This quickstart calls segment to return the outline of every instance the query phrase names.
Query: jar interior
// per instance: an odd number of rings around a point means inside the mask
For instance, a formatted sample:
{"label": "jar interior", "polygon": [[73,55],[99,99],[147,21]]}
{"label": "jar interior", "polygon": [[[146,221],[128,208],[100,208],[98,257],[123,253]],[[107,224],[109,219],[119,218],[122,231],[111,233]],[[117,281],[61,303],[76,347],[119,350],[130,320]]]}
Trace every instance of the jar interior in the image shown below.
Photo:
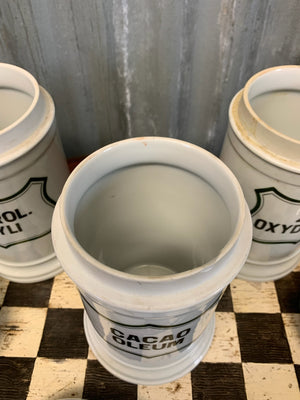
{"label": "jar interior", "polygon": [[300,140],[300,87],[300,68],[290,67],[292,68],[283,68],[274,69],[261,74],[256,77],[252,78],[246,86],[246,92],[250,105],[257,116],[265,123],[277,131],[293,139]]}
{"label": "jar interior", "polygon": [[294,90],[278,90],[274,91],[268,92],[259,95],[253,98],[250,103],[255,113],[266,123],[272,128],[294,139],[300,140],[300,91]]}
{"label": "jar interior", "polygon": [[121,168],[102,177],[90,187],[82,197],[75,212],[74,231],[76,239],[86,252],[102,263],[110,267],[127,273],[154,277],[183,272],[202,265],[215,258],[230,239],[233,233],[233,228],[230,213],[225,203],[217,191],[201,177],[186,170],[165,164],[149,163]]}
{"label": "jar interior", "polygon": [[25,92],[11,88],[4,87],[0,87],[0,130],[5,129],[19,119],[29,108],[33,101],[33,97],[29,94]]}

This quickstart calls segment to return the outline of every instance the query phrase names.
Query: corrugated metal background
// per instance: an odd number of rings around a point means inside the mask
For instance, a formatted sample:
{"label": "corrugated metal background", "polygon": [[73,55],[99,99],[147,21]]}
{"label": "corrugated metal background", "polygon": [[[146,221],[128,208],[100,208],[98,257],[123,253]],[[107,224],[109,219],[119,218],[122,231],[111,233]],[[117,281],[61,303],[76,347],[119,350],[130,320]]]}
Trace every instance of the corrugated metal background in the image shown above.
{"label": "corrugated metal background", "polygon": [[228,106],[232,97],[256,71],[275,65],[300,64],[300,0],[69,0],[0,0],[0,61],[15,64],[29,70],[52,95],[55,101],[58,126],[68,158],[85,155],[110,142],[129,137],[148,135],[170,136],[190,141],[218,154],[226,131]]}

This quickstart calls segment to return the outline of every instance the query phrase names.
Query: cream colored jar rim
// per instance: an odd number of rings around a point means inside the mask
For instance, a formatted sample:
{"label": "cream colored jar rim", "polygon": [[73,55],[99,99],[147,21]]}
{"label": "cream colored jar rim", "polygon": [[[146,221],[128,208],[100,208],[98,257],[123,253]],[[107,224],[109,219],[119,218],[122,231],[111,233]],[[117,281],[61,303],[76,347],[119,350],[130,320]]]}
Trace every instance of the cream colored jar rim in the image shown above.
{"label": "cream colored jar rim", "polygon": [[[32,96],[32,101],[30,105],[24,113],[12,123],[0,130],[0,135],[5,133],[13,128],[27,118],[28,116],[33,110],[35,108],[39,98],[40,93],[39,86],[35,78],[27,71],[17,66],[9,64],[4,63],[0,63],[0,71],[4,69],[9,73],[11,72],[14,74],[18,73],[20,77],[24,78],[23,85],[24,83],[26,87],[26,81],[31,86],[32,92],[27,91],[29,90],[22,90],[23,92]],[[0,74],[0,87],[4,87],[10,89],[14,89],[19,91],[21,90],[20,86],[12,84],[6,85],[8,83],[2,82],[2,78]]]}
{"label": "cream colored jar rim", "polygon": [[[0,87],[21,91],[32,96],[32,102],[25,112],[11,124],[0,130],[0,139],[1,143],[0,152],[0,167],[6,166],[23,156],[25,154],[27,154],[39,144],[48,133],[52,126],[55,118],[55,108],[53,100],[49,93],[43,87],[39,85],[35,78],[27,71],[17,66],[3,63],[0,63]],[[52,129],[49,138],[55,134],[55,129]]]}
{"label": "cream colored jar rim", "polygon": [[[253,109],[248,98],[249,87],[258,77],[262,77],[268,72],[282,71],[282,69],[291,70],[300,70],[300,66],[288,66],[272,67],[259,72],[249,79],[244,88],[237,92],[231,101],[229,108],[229,125],[232,131],[239,141],[254,154],[264,161],[280,169],[299,174],[300,164],[299,153],[300,141],[283,134],[272,128],[261,120],[256,114]],[[294,85],[290,88],[295,90]]]}
{"label": "cream colored jar rim", "polygon": [[[296,65],[284,65],[282,66],[277,66],[268,68],[258,72],[251,77],[247,82],[244,88],[243,93],[243,99],[246,106],[249,112],[255,120],[256,120],[263,126],[274,134],[279,136],[284,139],[293,143],[300,145],[300,140],[298,140],[282,133],[272,127],[268,124],[256,114],[251,104],[251,99],[256,96],[251,97],[251,92],[255,84],[260,78],[264,77],[268,74],[272,73],[276,74],[286,70],[295,69],[299,71],[299,78],[300,76],[300,66]],[[295,89],[300,91],[300,78],[299,80],[299,88],[295,88],[295,86],[288,87],[285,85],[279,85],[277,89],[272,90],[295,90]],[[266,93],[269,91],[265,91],[258,94]]]}

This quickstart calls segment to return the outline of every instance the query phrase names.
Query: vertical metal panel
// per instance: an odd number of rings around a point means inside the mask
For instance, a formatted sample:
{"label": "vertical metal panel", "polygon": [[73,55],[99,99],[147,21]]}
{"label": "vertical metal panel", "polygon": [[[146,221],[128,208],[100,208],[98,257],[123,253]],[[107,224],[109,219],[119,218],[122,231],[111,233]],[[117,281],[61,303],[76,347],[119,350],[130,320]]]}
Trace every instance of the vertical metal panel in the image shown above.
{"label": "vertical metal panel", "polygon": [[2,0],[0,4],[0,61],[18,65],[30,71],[52,95],[56,104],[58,126],[68,156],[84,155],[110,142],[128,137],[148,135],[171,136],[187,140],[202,146],[218,155],[227,126],[227,111],[230,100],[252,74],[266,67],[283,64],[298,64],[300,60],[300,0],[60,0]]}

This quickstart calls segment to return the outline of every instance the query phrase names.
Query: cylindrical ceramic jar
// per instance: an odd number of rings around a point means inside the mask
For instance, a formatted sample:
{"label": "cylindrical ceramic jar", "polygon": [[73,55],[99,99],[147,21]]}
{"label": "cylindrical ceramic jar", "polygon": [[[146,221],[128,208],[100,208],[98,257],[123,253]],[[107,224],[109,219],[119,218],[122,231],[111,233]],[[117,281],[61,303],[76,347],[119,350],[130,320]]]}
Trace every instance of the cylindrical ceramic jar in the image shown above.
{"label": "cylindrical ceramic jar", "polygon": [[281,66],[263,70],[252,77],[245,86],[232,100],[229,111],[229,126],[220,158],[227,164],[237,177],[241,185],[252,215],[253,229],[253,242],[248,259],[239,276],[244,279],[258,281],[265,281],[278,279],[288,274],[300,262],[300,102],[300,66]]}
{"label": "cylindrical ceramic jar", "polygon": [[214,330],[214,311],[223,292],[241,269],[250,249],[252,234],[250,214],[238,181],[227,167],[216,157],[197,146],[175,139],[155,137],[147,137],[124,140],[104,147],[85,159],[72,173],[66,183],[54,211],[52,227],[53,242],[56,253],[65,271],[79,288],[85,309],[85,332],[89,343],[98,360],[111,372],[125,381],[142,384],[158,384],[174,380],[194,368],[204,356],[210,345]]}
{"label": "cylindrical ceramic jar", "polygon": [[65,156],[59,139],[56,134],[55,119],[55,110],[53,100],[46,90],[41,87],[30,73],[16,66],[1,63],[0,68],[0,211],[0,275],[13,281],[22,283],[39,281],[47,279],[60,272],[61,268],[53,249],[51,235],[51,223],[52,215],[56,201],[69,174]]}

